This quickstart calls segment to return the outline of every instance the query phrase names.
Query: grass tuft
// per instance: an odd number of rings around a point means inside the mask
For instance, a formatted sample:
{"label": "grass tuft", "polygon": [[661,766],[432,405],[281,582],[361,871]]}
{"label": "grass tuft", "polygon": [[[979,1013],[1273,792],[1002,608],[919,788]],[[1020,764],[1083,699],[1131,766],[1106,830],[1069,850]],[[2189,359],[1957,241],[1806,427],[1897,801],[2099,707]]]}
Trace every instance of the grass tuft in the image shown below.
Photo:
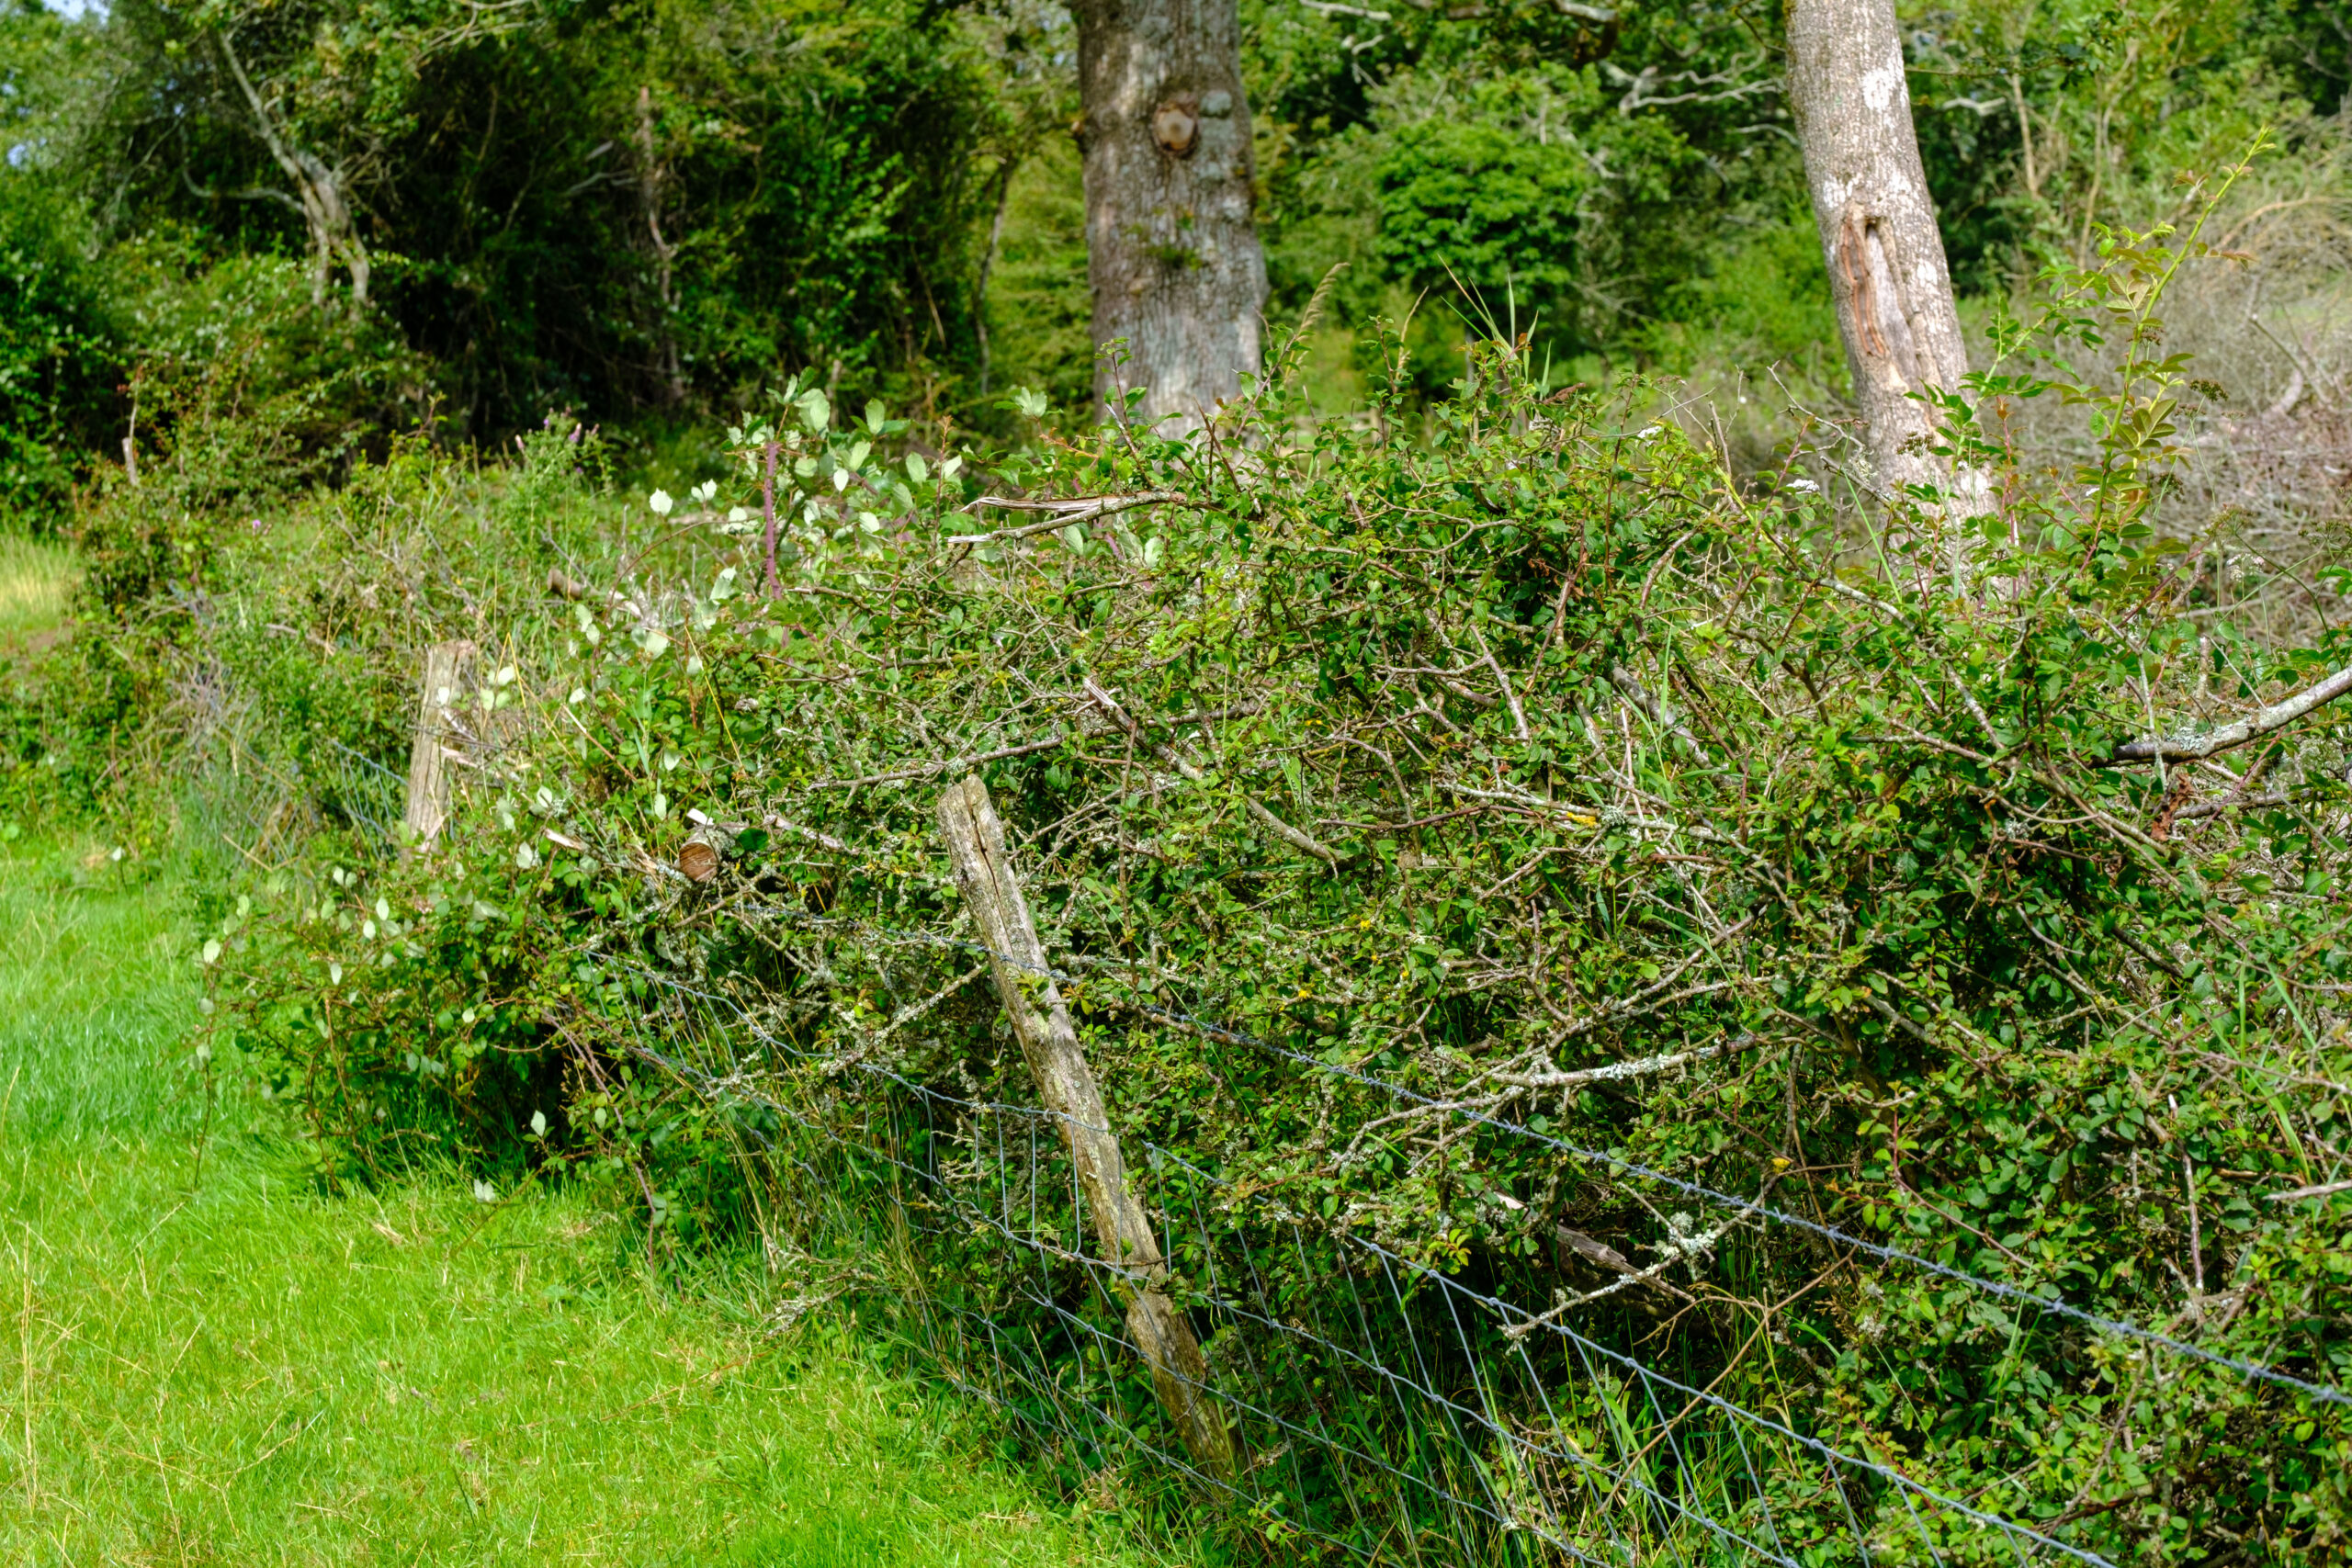
{"label": "grass tuft", "polygon": [[43,633],[51,633],[62,623],[78,575],[78,563],[72,549],[64,544],[12,534],[0,534],[0,643],[15,643]]}

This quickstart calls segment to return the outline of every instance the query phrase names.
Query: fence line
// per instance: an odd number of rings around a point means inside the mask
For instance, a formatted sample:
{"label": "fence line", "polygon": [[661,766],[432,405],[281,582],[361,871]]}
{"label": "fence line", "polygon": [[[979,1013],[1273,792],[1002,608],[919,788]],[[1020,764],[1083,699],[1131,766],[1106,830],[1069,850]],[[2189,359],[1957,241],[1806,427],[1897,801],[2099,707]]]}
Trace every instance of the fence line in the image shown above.
{"label": "fence line", "polygon": [[[1049,1395],[1053,1421],[1001,1387],[980,1390],[965,1372],[954,1377],[1048,1441],[1133,1446],[1207,1487],[1266,1508],[1262,1489],[1243,1483],[1286,1452],[1295,1492],[1309,1495],[1297,1448],[1311,1444],[1338,1473],[1340,1498],[1361,1514],[1348,1468],[1357,1465],[1439,1506],[1468,1554],[1473,1522],[1504,1543],[1528,1537],[1580,1563],[1688,1562],[1682,1539],[1698,1530],[1736,1559],[1801,1568],[1794,1552],[1822,1545],[1820,1536],[1791,1547],[1773,1503],[1774,1481],[1812,1465],[1815,1495],[1835,1496],[1852,1560],[1868,1564],[1892,1495],[1931,1561],[1946,1562],[1939,1535],[1988,1530],[2019,1563],[2050,1552],[2093,1568],[2114,1568],[2106,1557],[1937,1492],[1888,1465],[1839,1450],[1704,1389],[1695,1388],[1552,1319],[1470,1288],[1365,1237],[1340,1237],[1377,1262],[1389,1302],[1368,1307],[1352,1270],[1342,1270],[1356,1333],[1344,1344],[1320,1318],[1313,1330],[1273,1311],[1260,1262],[1240,1225],[1230,1227],[1250,1290],[1220,1277],[1218,1246],[1193,1191],[1192,1245],[1206,1282],[1190,1303],[1233,1334],[1256,1396],[1245,1397],[1220,1378],[1196,1386],[1251,1429],[1282,1433],[1283,1445],[1232,1483],[1204,1474],[1181,1453],[1145,1436],[1148,1417],[1118,1417],[1112,1399],[1080,1422],[1043,1347],[1025,1363],[1006,1348],[1000,1316],[930,1301],[957,1320],[965,1341],[989,1345],[993,1373]],[[1037,1179],[1046,1158],[1036,1130],[1069,1117],[1045,1109],[958,1096],[918,1083],[876,1062],[828,1060],[769,1031],[738,998],[633,966],[639,979],[707,1011],[723,1041],[736,1029],[762,1046],[808,1066],[848,1069],[902,1091],[923,1116],[925,1155],[910,1160],[895,1140],[854,1140],[757,1087],[754,1073],[729,1046],[727,1073],[715,1075],[637,1039],[629,1050],[717,1101],[738,1098],[794,1122],[823,1145],[873,1157],[924,1195],[921,1203],[899,1202],[899,1216],[941,1236],[989,1233],[1037,1271],[1015,1293],[1074,1343],[1134,1365],[1133,1345],[1070,1307],[1048,1286],[1051,1269],[1075,1267],[1114,1320],[1123,1268],[1086,1255],[1083,1197],[1072,1180],[1068,1200],[1074,1246],[1062,1246],[1039,1218]],[[1284,1416],[1266,1360],[1317,1351],[1385,1390],[1411,1430],[1441,1422],[1476,1487],[1392,1462],[1365,1443],[1335,1436],[1319,1404]],[[1467,1303],[1495,1325],[1541,1326],[1570,1351],[1588,1388],[1611,1388],[1604,1366],[1639,1387],[1641,1410],[1606,1425],[1611,1461],[1583,1451],[1522,1335],[1481,1353],[1458,1308]],[[966,1122],[993,1123],[998,1212],[972,1203],[936,1159],[940,1111]],[[1690,1494],[1706,1463],[1678,1433],[1701,1411],[1722,1417],[1745,1493],[1717,1473],[1720,1512]],[[1476,1402],[1445,1392],[1413,1302],[1440,1300]],[[1149,1140],[1137,1140],[1154,1177],[1170,1168],[1227,1192],[1232,1184]],[[1495,1362],[1516,1365],[1535,1415],[1516,1423],[1500,1406]],[[1647,1556],[1617,1523],[1616,1498],[1632,1498],[1665,1540]],[[1566,1491],[1608,1540],[1571,1530],[1563,1505],[1539,1483],[1545,1472],[1574,1477]],[[1279,1513],[1284,1528],[1370,1559],[1374,1549]],[[1014,1177],[1026,1177],[1031,1209],[1026,1231],[1014,1222]],[[1870,1507],[1880,1529],[1863,1525],[1855,1488],[1875,1482],[1882,1495]],[[1298,1215],[1266,1212],[1265,1223],[1289,1226],[1303,1266],[1306,1255]],[[1380,1352],[1384,1340],[1411,1347],[1412,1371],[1394,1366]],[[1644,1460],[1661,1442],[1671,1459],[1663,1481]],[[1007,1122],[1028,1130],[1026,1160],[1004,1136]],[[882,928],[893,934],[966,949],[974,943]],[[1178,1204],[1158,1206],[1173,1242]],[[984,1144],[976,1129],[967,1138],[977,1168]],[[793,1162],[816,1183],[827,1179],[797,1155]],[[832,917],[811,917],[829,925],[871,925]]]}
{"label": "fence line", "polygon": [[[1147,1000],[1123,1000],[1121,1005],[1389,1095],[1429,1111],[1450,1114],[1533,1142],[1582,1162],[1640,1177],[1690,1197],[1788,1226],[1889,1262],[1906,1265],[1962,1285],[2105,1332],[2147,1343],[2304,1394],[2323,1403],[2352,1405],[2352,1393],[2307,1380],[2263,1363],[2214,1351],[2141,1325],[2075,1306],[2062,1298],[1987,1278],[1779,1208],[1758,1198],[1740,1198],[1618,1156],[1574,1144],[1521,1123],[1453,1102],[1437,1100],[1396,1084],[1295,1051],[1216,1021]],[[801,911],[770,908],[761,912],[802,926],[855,926],[910,942],[992,956],[984,945],[968,939],[888,926],[862,917],[811,916]],[[1048,965],[1041,967],[1007,955],[1007,964],[1064,984],[1085,985],[1085,978]]]}

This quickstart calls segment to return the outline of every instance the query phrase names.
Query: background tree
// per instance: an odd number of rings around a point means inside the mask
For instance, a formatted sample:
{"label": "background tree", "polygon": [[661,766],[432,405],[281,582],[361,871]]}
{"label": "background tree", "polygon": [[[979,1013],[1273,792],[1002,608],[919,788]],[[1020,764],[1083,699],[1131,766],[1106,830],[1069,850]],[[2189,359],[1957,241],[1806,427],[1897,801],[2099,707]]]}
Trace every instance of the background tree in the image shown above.
{"label": "background tree", "polygon": [[1250,117],[1243,85],[1236,0],[1082,0],[1077,6],[1088,247],[1094,339],[1098,344],[1125,340],[1128,359],[1098,373],[1097,399],[1109,404],[1126,386],[1143,389],[1142,417],[1195,420],[1239,390],[1240,378],[1259,369],[1266,269],[1254,219],[1254,166]]}
{"label": "background tree", "polygon": [[1915,134],[1905,59],[1893,0],[1792,0],[1787,11],[1788,85],[1815,217],[1867,438],[1872,487],[1886,491],[1917,484],[1951,485],[1951,472],[1922,448],[1934,431],[1934,410],[1920,395],[1928,389],[1957,389],[1968,365],[1941,233]]}

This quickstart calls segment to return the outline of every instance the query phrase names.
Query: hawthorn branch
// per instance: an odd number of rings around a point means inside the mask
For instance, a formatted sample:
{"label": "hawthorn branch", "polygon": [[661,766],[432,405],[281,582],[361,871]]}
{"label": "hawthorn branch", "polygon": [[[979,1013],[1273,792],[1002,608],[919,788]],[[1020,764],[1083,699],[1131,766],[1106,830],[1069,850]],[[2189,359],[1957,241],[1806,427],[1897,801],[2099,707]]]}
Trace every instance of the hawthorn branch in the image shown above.
{"label": "hawthorn branch", "polygon": [[1043,501],[983,495],[968,504],[971,509],[992,506],[1007,510],[1050,513],[1046,521],[984,534],[947,536],[944,543],[963,546],[994,543],[1026,537],[1141,507],[1184,500],[1180,491],[1158,491],[1125,496],[1093,497]]}
{"label": "hawthorn branch", "polygon": [[1682,1052],[1655,1055],[1569,1071],[1519,1074],[1498,1072],[1491,1075],[1496,1081],[1523,1089],[1555,1089],[1630,1077],[1670,1069],[1691,1063],[1742,1052],[1762,1043],[1762,1036],[1749,1032],[1729,1042]]}
{"label": "hawthorn branch", "polygon": [[2164,737],[2143,738],[2119,744],[2108,761],[2109,766],[2145,761],[2178,762],[2201,760],[2254,741],[2282,728],[2352,690],[2352,666],[2347,666],[2286,699],[2247,717],[2200,735],[2182,733]]}
{"label": "hawthorn branch", "polygon": [[[1244,795],[1242,803],[1258,821],[1291,847],[1336,868],[1341,862],[1338,853],[1310,835],[1292,826],[1251,796]],[[1084,689],[1091,699],[1125,731],[1140,741],[1142,726],[1125,712],[1107,692],[1090,676],[1084,680]],[[1150,746],[1153,753],[1196,784],[1209,782],[1204,773],[1167,745],[1145,742]]]}

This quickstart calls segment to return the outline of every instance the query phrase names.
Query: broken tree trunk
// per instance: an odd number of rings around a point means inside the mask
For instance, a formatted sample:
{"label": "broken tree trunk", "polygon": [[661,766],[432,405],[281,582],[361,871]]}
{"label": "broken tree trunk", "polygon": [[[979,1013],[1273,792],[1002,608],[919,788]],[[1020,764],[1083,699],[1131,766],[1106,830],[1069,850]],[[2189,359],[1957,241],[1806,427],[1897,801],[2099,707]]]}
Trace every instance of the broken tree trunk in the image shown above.
{"label": "broken tree trunk", "polygon": [[1047,971],[1046,956],[1006,852],[1002,827],[981,779],[971,775],[942,795],[937,812],[977,938],[987,949],[995,987],[1044,1105],[1059,1125],[1089,1206],[1099,1247],[1123,1280],[1128,1333],[1150,1367],[1158,1397],[1193,1460],[1208,1475],[1227,1480],[1236,1471],[1233,1438],[1207,1392],[1208,1370],[1188,1322],[1164,1292],[1168,1270],[1147,1213],[1127,1189],[1124,1156],[1066,1005]]}
{"label": "broken tree trunk", "polygon": [[1920,395],[1929,389],[1957,391],[1968,365],[1939,222],[1919,155],[1894,0],[1791,0],[1787,13],[1789,103],[1796,122],[1815,214],[1868,439],[1871,488],[1886,495],[1906,485],[1929,484],[1945,492],[1950,512],[1971,516],[1987,509],[1983,476],[1953,468],[1921,448],[1936,436],[1937,413]]}
{"label": "broken tree trunk", "polygon": [[476,652],[472,642],[459,640],[434,644],[427,648],[406,794],[404,821],[407,831],[403,854],[419,852],[437,836],[448,815],[451,785],[447,746],[451,731],[448,709],[461,698],[464,678]]}

